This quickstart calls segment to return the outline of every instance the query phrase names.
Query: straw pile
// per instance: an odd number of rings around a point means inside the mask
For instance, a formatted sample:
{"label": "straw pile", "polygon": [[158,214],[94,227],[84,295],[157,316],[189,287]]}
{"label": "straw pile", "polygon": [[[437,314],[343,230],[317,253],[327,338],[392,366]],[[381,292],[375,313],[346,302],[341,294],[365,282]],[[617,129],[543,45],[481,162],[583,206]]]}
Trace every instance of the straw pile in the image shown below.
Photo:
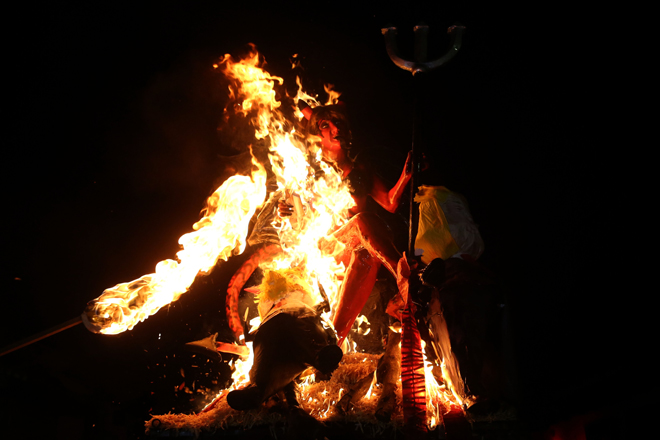
{"label": "straw pile", "polygon": [[[400,406],[401,398],[401,389],[397,389],[397,408],[390,421],[386,423],[378,421],[374,416],[381,389],[378,385],[374,386],[369,397],[365,396],[344,414],[335,405],[346,392],[361,379],[375,372],[380,355],[360,353],[345,354],[341,363],[329,380],[308,380],[298,388],[298,398],[301,408],[319,421],[358,424],[364,433],[376,437],[386,430],[402,426],[403,418]],[[270,399],[258,410],[241,412],[231,409],[225,400],[228,392],[224,391],[214,407],[209,411],[197,414],[175,414],[153,415],[151,420],[146,422],[146,430],[148,434],[156,430],[188,431],[197,436],[204,432],[232,429],[248,429],[258,426],[284,424],[286,419],[286,407],[277,399]]]}

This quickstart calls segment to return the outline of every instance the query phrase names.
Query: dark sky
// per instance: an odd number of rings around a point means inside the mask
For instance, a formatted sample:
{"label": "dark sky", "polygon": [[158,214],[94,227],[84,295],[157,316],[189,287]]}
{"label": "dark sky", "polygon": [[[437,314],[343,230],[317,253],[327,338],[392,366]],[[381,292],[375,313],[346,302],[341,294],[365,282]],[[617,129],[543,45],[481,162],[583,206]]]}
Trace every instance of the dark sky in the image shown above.
{"label": "dark sky", "polygon": [[[618,371],[608,355],[614,323],[607,319],[608,253],[618,238],[600,239],[603,231],[620,238],[612,215],[594,215],[607,209],[609,200],[597,184],[608,161],[587,127],[585,116],[600,107],[589,82],[589,41],[561,12],[543,9],[482,9],[444,5],[357,7],[307,4],[300,9],[265,6],[228,7],[222,2],[158,2],[138,6],[122,4],[27,7],[12,17],[12,38],[4,42],[3,60],[6,118],[2,177],[5,197],[2,293],[5,314],[0,333],[1,346],[79,315],[87,302],[112,285],[152,272],[156,262],[175,255],[178,237],[189,230],[224,170],[222,155],[236,154],[216,134],[226,97],[224,85],[210,65],[225,53],[240,54],[250,42],[266,57],[270,72],[294,83],[288,59],[298,53],[303,60],[305,84],[318,94],[324,83],[333,83],[348,103],[356,142],[380,153],[383,175],[396,176],[411,144],[413,82],[410,74],[397,68],[387,57],[380,28],[391,23],[399,28],[399,48],[410,57],[413,26],[422,20],[430,26],[429,58],[440,56],[448,49],[447,27],[459,21],[467,27],[462,50],[446,67],[418,79],[420,112],[417,123],[434,171],[429,179],[466,195],[487,246],[482,261],[500,276],[510,299],[522,392],[532,407],[558,418],[595,408],[603,388]],[[90,424],[104,427],[110,438],[134,438],[153,403],[150,392],[159,385],[161,400],[175,406],[168,380],[153,385],[153,367],[180,352],[180,344],[208,331],[223,331],[219,286],[226,275],[217,275],[175,305],[120,337],[95,336],[80,326],[0,359],[3,399],[17,407],[48,404],[59,409],[45,420],[57,431],[81,433],[79,438],[95,438]],[[173,373],[186,366],[189,354],[180,354]],[[582,401],[557,410],[572,398]]]}

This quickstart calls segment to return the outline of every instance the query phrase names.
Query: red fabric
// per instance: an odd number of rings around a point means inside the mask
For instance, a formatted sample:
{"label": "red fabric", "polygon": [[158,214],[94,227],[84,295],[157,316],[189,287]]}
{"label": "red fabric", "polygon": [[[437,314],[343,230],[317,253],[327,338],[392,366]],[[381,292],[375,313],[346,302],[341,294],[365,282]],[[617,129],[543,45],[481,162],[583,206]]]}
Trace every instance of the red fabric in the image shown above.
{"label": "red fabric", "polygon": [[415,317],[415,307],[408,294],[407,305],[402,316],[402,328],[401,351],[402,360],[401,367],[404,423],[406,428],[413,431],[427,432],[425,375],[420,333],[417,328]]}

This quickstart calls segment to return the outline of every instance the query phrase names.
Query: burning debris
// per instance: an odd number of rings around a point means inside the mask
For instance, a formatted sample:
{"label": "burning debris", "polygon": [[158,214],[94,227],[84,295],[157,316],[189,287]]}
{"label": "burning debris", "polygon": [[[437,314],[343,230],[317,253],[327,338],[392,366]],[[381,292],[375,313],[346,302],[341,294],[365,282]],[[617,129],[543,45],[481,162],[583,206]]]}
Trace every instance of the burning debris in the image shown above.
{"label": "burning debris", "polygon": [[[322,423],[339,421],[350,423],[361,423],[373,430],[374,437],[380,432],[388,429],[401,427],[403,422],[400,406],[395,406],[399,411],[393,411],[390,418],[379,420],[376,416],[380,397],[383,392],[383,387],[379,385],[372,386],[370,396],[365,396],[366,389],[360,398],[346,399],[346,396],[351,396],[365,378],[371,383],[379,363],[380,356],[374,355],[353,353],[345,355],[342,361],[329,379],[319,381],[317,371],[310,369],[298,383],[295,391],[298,407]],[[223,392],[206,409],[197,414],[174,414],[156,415],[145,424],[147,432],[152,435],[161,430],[187,430],[198,434],[203,431],[234,428],[247,429],[266,424],[274,425],[286,422],[290,408],[282,404],[284,396],[276,395],[259,408],[252,411],[239,411],[232,409],[226,400],[227,392]],[[394,397],[397,402],[401,401],[400,388]],[[350,411],[348,405],[340,406],[350,400]]]}

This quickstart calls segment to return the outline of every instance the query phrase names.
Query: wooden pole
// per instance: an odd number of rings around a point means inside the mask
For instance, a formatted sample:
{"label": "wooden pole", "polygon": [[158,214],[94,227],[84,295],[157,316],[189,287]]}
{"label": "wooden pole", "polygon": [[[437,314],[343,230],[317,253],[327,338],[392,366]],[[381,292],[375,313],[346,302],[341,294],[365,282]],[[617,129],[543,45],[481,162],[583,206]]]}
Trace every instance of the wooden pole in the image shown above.
{"label": "wooden pole", "polygon": [[80,324],[82,321],[82,315],[74,318],[55,326],[29,337],[21,340],[2,348],[0,352],[0,357],[38,341]]}

